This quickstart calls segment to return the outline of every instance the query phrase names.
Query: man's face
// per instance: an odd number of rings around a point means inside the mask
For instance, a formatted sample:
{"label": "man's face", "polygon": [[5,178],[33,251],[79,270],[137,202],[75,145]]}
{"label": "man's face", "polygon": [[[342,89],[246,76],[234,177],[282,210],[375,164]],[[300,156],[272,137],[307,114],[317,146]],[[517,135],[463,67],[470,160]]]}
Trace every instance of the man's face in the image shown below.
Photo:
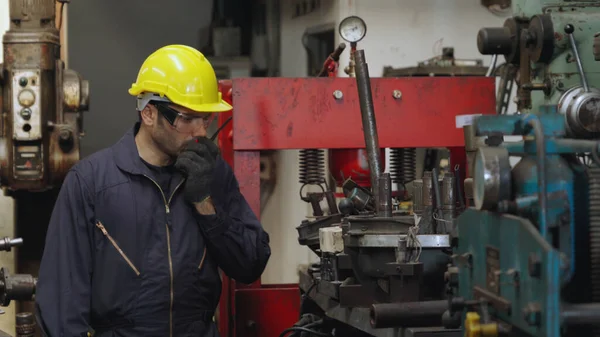
{"label": "man's face", "polygon": [[183,150],[187,142],[196,137],[206,137],[207,132],[206,129],[208,123],[207,117],[183,107],[172,104],[164,106],[156,106],[151,103],[147,106],[151,109],[152,122],[149,126],[151,135],[154,142],[161,151],[173,158],[177,157],[179,153]]}

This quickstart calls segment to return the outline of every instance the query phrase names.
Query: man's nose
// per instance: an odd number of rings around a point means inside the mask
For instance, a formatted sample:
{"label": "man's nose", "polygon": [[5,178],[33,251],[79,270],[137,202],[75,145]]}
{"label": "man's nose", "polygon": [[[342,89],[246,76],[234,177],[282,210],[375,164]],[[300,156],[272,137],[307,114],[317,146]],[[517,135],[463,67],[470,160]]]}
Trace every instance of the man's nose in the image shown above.
{"label": "man's nose", "polygon": [[194,129],[192,133],[193,138],[194,137],[205,137],[207,136],[207,132],[206,128],[202,125]]}

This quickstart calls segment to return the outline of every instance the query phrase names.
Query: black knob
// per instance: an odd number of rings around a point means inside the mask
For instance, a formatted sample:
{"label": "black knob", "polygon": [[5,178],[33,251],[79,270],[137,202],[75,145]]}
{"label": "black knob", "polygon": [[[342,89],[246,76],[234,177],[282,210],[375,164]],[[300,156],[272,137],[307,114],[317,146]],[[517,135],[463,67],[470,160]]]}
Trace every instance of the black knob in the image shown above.
{"label": "black knob", "polygon": [[574,31],[574,26],[570,24],[566,24],[568,25],[565,25],[564,30],[566,34],[572,34]]}
{"label": "black knob", "polygon": [[351,200],[347,198],[343,198],[339,203],[338,207],[340,211],[343,215],[348,215],[352,214],[354,210],[354,206]]}
{"label": "black knob", "polygon": [[483,28],[479,30],[477,37],[477,44],[479,52],[484,55],[506,55],[512,53],[512,42],[510,30],[505,27],[500,28]]}

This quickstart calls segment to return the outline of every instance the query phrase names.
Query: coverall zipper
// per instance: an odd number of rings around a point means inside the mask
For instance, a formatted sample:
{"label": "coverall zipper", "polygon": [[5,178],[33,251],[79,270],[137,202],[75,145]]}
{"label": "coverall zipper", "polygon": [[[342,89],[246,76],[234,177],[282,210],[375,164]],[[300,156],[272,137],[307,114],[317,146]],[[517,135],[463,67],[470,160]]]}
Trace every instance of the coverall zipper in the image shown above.
{"label": "coverall zipper", "polygon": [[206,256],[207,252],[207,248],[205,246],[203,253],[200,264],[199,263],[198,270],[201,270],[205,261]]}
{"label": "coverall zipper", "polygon": [[[173,287],[174,281],[173,265],[172,261],[171,250],[170,233],[168,221],[165,225],[167,240],[167,245],[169,266],[170,278],[170,296],[169,319],[169,336],[172,337],[173,335],[173,315],[174,291]],[[164,192],[160,186],[155,180],[145,174],[144,176],[153,182],[157,187],[161,193],[165,206],[167,217],[168,218],[170,211],[170,203],[175,193],[185,180],[185,179],[178,183],[178,184],[170,195],[168,201],[164,193]]]}
{"label": "coverall zipper", "polygon": [[101,222],[97,220],[96,224],[96,228],[97,227],[100,229],[104,236],[106,236],[111,243],[118,252],[128,264],[130,266],[137,276],[140,276],[140,273],[133,263],[127,256],[114,239],[108,232]]}

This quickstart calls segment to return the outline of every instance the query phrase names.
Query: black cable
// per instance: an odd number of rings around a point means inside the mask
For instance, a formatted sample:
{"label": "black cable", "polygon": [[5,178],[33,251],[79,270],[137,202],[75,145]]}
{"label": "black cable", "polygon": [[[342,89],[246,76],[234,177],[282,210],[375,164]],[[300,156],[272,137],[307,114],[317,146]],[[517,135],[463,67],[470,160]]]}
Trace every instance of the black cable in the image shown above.
{"label": "black cable", "polygon": [[[315,327],[323,324],[323,320],[318,320],[311,323],[305,325],[299,326],[307,329],[311,329]],[[287,337],[301,336],[298,334],[301,334],[301,331],[296,331]]]}
{"label": "black cable", "polygon": [[313,330],[308,328],[302,327],[291,327],[289,328],[284,330],[279,336],[280,337],[285,337],[288,333],[293,332],[306,332],[317,336],[324,337],[331,337],[331,335],[327,333],[324,333]]}
{"label": "black cable", "polygon": [[317,282],[313,282],[313,283],[303,295],[303,297],[309,297],[311,291],[317,286]]}

